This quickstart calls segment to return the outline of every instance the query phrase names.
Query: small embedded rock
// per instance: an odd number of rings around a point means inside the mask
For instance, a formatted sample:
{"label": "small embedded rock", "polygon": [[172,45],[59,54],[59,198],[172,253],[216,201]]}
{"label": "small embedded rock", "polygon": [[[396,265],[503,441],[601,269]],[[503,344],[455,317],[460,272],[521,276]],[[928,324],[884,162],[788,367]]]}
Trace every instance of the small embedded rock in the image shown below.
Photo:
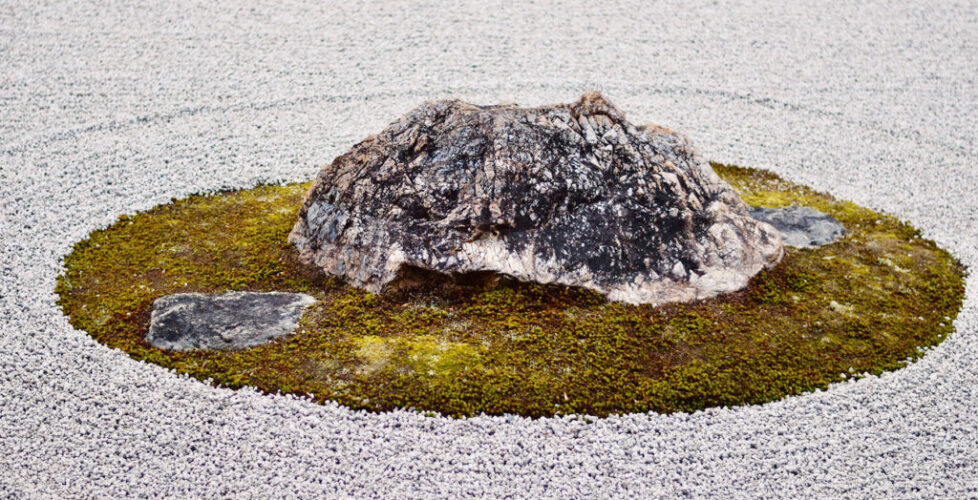
{"label": "small embedded rock", "polygon": [[233,292],[215,295],[193,293],[168,295],[154,301],[149,328],[146,338],[155,347],[173,350],[186,350],[209,349],[234,350],[256,346],[295,332],[305,308],[316,302],[313,297],[305,294],[281,293]]}
{"label": "small embedded rock", "polygon": [[845,227],[836,219],[830,215],[808,207],[792,206],[781,208],[768,208],[748,206],[751,217],[772,225],[780,234],[785,245],[807,248],[825,245],[833,242],[845,234]]}

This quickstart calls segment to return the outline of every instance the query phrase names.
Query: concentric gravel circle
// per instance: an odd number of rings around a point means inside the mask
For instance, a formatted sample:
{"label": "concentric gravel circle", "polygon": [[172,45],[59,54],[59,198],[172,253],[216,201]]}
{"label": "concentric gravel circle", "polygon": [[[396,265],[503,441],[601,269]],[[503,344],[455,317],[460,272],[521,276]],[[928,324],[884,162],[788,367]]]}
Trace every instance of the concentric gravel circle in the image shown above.
{"label": "concentric gravel circle", "polygon": [[55,304],[54,284],[61,256],[89,232],[127,214],[198,191],[308,178],[325,162],[425,99],[450,96],[487,103],[511,100],[528,105],[570,101],[589,88],[601,90],[634,121],[658,123],[688,134],[710,160],[771,169],[786,178],[906,219],[973,269],[978,263],[978,126],[976,6],[920,8],[859,3],[832,6],[724,5],[585,3],[562,6],[528,2],[487,8],[481,1],[449,8],[400,2],[329,8],[284,2],[220,4],[118,2],[7,5],[0,9],[0,110],[0,492],[11,497],[554,497],[767,497],[964,498],[978,495],[978,300],[974,274],[953,336],[908,368],[764,405],[673,415],[631,415],[604,419],[428,418],[409,412],[371,414],[289,398],[213,388],[127,357],[72,329]]}

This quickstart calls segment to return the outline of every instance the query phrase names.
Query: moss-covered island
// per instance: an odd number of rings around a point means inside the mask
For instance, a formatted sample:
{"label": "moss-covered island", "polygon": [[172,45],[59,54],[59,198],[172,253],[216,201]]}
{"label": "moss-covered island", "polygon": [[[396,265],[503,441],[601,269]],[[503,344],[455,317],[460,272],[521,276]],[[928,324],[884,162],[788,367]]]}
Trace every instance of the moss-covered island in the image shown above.
{"label": "moss-covered island", "polygon": [[[230,387],[249,385],[268,392],[308,394],[320,401],[333,400],[357,409],[382,410],[403,407],[455,416],[511,413],[532,416],[690,411],[713,406],[759,403],[820,388],[851,375],[897,369],[947,337],[964,298],[964,269],[952,256],[904,222],[752,169],[712,164],[749,204],[768,207],[808,206],[834,216],[848,228],[844,239],[815,249],[789,248],[781,264],[754,277],[746,289],[701,301],[654,307],[608,302],[598,293],[563,287],[533,285],[506,281],[439,285],[378,296],[355,289],[299,264],[286,240],[309,184],[274,186],[188,197],[118,221],[75,245],[56,286],[61,305],[73,325],[108,346],[126,351],[130,356]],[[154,299],[180,292],[220,293],[233,290],[305,292],[317,298],[294,335],[248,350],[179,352],[156,349],[144,340]]]}

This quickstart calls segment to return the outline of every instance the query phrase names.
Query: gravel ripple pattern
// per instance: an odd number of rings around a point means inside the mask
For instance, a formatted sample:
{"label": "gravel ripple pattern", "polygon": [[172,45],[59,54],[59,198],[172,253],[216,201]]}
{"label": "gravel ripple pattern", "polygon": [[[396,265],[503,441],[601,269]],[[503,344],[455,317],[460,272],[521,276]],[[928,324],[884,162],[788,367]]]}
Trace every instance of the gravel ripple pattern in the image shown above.
{"label": "gravel ripple pattern", "polygon": [[311,178],[321,165],[424,100],[451,96],[478,103],[513,101],[529,106],[571,101],[587,90],[600,90],[635,121],[657,123],[686,133],[710,160],[760,167],[913,223],[972,268],[978,264],[978,7],[975,2],[749,2],[748,6],[718,2],[489,2],[302,2],[292,1],[0,1],[0,498],[433,498],[437,497],[552,498],[978,498],[978,277],[972,273],[954,335],[903,370],[832,385],[829,389],[762,405],[679,414],[531,420],[512,416],[451,419],[426,417],[407,411],[369,414],[295,398],[215,388],[109,349],[71,327],[55,303],[54,281],[72,244],[117,218],[195,192]]}

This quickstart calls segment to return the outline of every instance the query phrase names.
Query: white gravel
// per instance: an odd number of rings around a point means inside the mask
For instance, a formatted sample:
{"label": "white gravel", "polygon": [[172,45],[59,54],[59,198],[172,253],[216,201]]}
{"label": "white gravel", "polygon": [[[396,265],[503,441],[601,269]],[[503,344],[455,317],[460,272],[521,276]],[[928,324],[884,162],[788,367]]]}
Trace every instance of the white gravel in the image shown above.
{"label": "white gravel", "polygon": [[451,7],[408,1],[302,5],[292,0],[211,2],[114,0],[57,2],[0,0],[0,492],[12,498],[419,497],[597,498],[601,497],[978,498],[978,282],[969,278],[967,300],[951,338],[906,369],[765,405],[668,416],[632,415],[593,421],[504,417],[451,420],[406,413],[366,414],[297,399],[218,389],[112,351],[70,327],[56,305],[53,289],[61,257],[87,233],[129,213],[200,190],[310,177],[323,163],[425,99],[452,95],[483,104],[511,99],[522,104],[569,102],[588,89],[601,90],[635,121],[651,121],[688,133],[709,159],[763,167],[836,195],[910,220],[972,268],[978,262],[978,6],[975,1],[922,3],[818,2],[662,2],[469,2]]}

